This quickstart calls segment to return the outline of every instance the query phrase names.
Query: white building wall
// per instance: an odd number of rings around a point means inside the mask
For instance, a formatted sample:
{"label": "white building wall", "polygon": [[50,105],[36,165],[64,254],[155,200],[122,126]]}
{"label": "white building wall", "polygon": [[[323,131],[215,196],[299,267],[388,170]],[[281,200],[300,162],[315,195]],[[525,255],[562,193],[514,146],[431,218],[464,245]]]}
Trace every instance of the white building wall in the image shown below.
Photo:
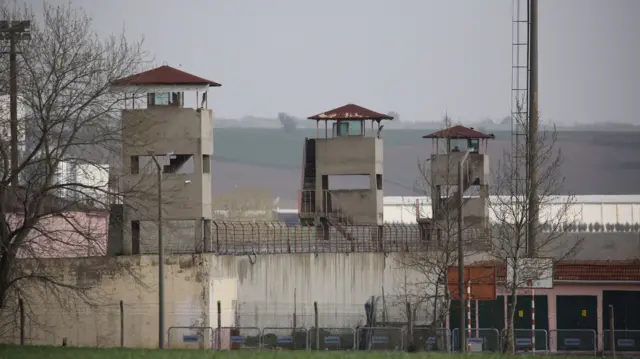
{"label": "white building wall", "polygon": [[[617,224],[633,224],[640,223],[640,195],[594,195],[592,196],[576,196],[574,203],[569,212],[575,216],[577,222],[588,224]],[[422,218],[432,216],[430,198],[417,197],[384,197],[384,222],[415,223],[416,208],[419,207]],[[566,197],[560,197],[555,204],[551,201],[544,211],[549,215],[553,215],[567,201]]]}

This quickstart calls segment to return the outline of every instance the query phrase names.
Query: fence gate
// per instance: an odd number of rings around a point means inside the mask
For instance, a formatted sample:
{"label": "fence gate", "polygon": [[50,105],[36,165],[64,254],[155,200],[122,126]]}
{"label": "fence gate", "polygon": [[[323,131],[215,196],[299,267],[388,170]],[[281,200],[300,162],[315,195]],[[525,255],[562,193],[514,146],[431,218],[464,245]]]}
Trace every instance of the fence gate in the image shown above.
{"label": "fence gate", "polygon": [[317,333],[314,327],[308,331],[309,345],[310,349],[315,350],[354,350],[356,342],[356,331],[352,328],[321,328]]}
{"label": "fence gate", "polygon": [[360,350],[375,350],[400,351],[404,350],[404,331],[402,328],[392,327],[363,327],[357,329],[357,348]]}
{"label": "fence gate", "polygon": [[176,326],[168,327],[167,336],[167,344],[168,348],[200,349],[210,348],[210,340],[213,330],[211,327],[198,327]]}
{"label": "fence gate", "polygon": [[256,327],[222,327],[214,329],[212,340],[212,347],[216,350],[227,350],[250,349],[260,349],[261,330]]}
{"label": "fence gate", "polygon": [[306,350],[308,347],[308,332],[306,328],[280,327],[265,327],[262,331],[261,342],[264,349],[278,349],[301,350]]}
{"label": "fence gate", "polygon": [[[467,328],[463,331],[466,339],[470,345],[472,351],[493,352],[501,352],[502,349],[500,333],[496,328],[481,328],[475,329],[475,328],[471,330],[471,337],[469,337]],[[451,333],[452,337],[453,349],[455,351],[460,351],[459,329],[455,328]]]}
{"label": "fence gate", "polygon": [[419,351],[426,351],[451,352],[451,331],[447,328],[418,328],[413,329],[413,343]]}

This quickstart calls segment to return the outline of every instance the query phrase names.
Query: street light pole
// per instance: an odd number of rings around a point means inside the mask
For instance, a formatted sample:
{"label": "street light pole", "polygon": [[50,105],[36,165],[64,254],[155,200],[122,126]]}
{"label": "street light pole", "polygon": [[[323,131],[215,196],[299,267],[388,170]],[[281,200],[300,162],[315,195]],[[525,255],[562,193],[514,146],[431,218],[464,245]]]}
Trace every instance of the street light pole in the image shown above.
{"label": "street light pole", "polygon": [[463,230],[464,226],[463,219],[464,193],[464,164],[468,156],[469,152],[466,152],[462,157],[458,163],[458,200],[457,237],[458,282],[458,286],[460,302],[460,326],[459,335],[460,351],[464,353],[467,349],[466,338],[464,333],[466,312],[465,310],[464,277],[464,259],[463,236]]}
{"label": "street light pole", "polygon": [[157,217],[158,252],[159,254],[158,273],[159,277],[158,284],[159,313],[158,324],[159,322],[158,342],[159,349],[164,349],[164,326],[165,328],[164,319],[164,253],[163,230],[163,205],[162,188],[162,167],[154,155],[151,152],[150,154],[157,168],[157,206],[158,210]]}

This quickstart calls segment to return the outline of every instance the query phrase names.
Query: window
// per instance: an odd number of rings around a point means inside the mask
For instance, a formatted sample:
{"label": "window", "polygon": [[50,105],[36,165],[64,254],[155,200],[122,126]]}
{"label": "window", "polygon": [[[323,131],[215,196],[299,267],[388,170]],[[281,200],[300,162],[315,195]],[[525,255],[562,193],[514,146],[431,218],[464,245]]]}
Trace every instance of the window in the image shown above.
{"label": "window", "polygon": [[376,183],[378,191],[383,189],[383,185],[382,176],[381,174],[376,174]]}
{"label": "window", "polygon": [[138,174],[139,172],[139,157],[137,156],[131,156],[131,162],[130,167],[131,174]]}
{"label": "window", "polygon": [[140,254],[140,221],[132,221],[131,224],[132,246],[132,254]]}
{"label": "window", "polygon": [[169,93],[155,93],[155,98],[154,105],[168,105],[169,103]]}
{"label": "window", "polygon": [[348,136],[349,132],[349,123],[345,121],[339,121],[336,123],[334,123],[334,130],[335,136],[339,137],[342,136]]}
{"label": "window", "polygon": [[203,169],[203,173],[210,173],[211,169],[211,160],[210,155],[203,155],[202,162]]}
{"label": "window", "polygon": [[329,175],[327,182],[328,188],[326,189],[333,190],[356,190],[371,189],[370,175]]}

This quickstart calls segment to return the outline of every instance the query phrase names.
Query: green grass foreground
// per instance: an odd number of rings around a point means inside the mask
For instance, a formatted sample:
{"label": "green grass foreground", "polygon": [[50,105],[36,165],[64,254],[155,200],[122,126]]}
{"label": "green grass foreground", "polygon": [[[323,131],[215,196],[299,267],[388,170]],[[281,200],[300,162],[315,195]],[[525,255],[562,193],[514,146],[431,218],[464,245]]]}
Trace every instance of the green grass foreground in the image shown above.
{"label": "green grass foreground", "polygon": [[[386,352],[342,352],[290,351],[261,351],[245,350],[217,352],[208,350],[183,350],[167,349],[162,351],[155,349],[128,349],[112,348],[108,349],[34,346],[0,345],[0,359],[130,359],[203,359],[207,358],[234,359],[252,358],[263,359],[272,359],[335,358],[374,358],[400,358],[461,359],[469,356],[460,354],[424,353]],[[486,353],[473,355],[477,357],[481,355],[482,359],[512,358],[513,356]],[[563,357],[553,356],[557,359]],[[520,354],[517,358],[523,358]]]}

